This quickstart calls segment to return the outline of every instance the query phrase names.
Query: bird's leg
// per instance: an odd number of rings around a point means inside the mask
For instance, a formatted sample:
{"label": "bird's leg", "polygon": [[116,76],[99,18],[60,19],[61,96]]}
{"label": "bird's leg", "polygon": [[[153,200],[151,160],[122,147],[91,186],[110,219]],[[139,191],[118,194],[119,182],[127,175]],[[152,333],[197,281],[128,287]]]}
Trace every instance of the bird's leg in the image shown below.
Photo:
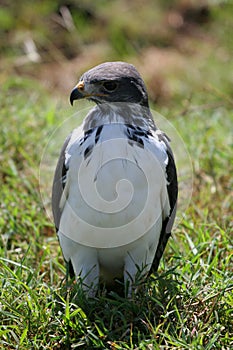
{"label": "bird's leg", "polygon": [[132,296],[133,286],[136,278],[137,272],[138,274],[139,269],[133,257],[128,253],[125,259],[124,274],[124,279],[125,293],[128,298],[129,298]]}
{"label": "bird's leg", "polygon": [[124,282],[126,294],[126,296],[130,298],[132,295],[133,288],[135,287],[135,283],[137,279],[137,278],[141,279],[141,277],[145,275],[149,270],[149,266],[147,260],[147,254],[140,249],[140,248],[133,251],[135,252],[128,253],[125,259],[124,274]]}
{"label": "bird's leg", "polygon": [[94,298],[97,292],[99,281],[99,266],[97,265],[93,265],[87,273],[87,270],[85,265],[85,269],[82,269],[76,278],[78,284],[79,282],[85,294],[90,298]]}
{"label": "bird's leg", "polygon": [[99,265],[97,257],[97,254],[94,249],[82,247],[82,251],[77,251],[77,253],[72,256],[71,260],[74,270],[77,282],[79,282],[83,290],[87,295],[89,297],[95,297],[98,288],[99,278]]}
{"label": "bird's leg", "polygon": [[129,298],[131,298],[134,284],[137,272],[138,272],[138,269],[135,263],[130,258],[130,264],[127,258],[124,270],[124,277],[125,295]]}

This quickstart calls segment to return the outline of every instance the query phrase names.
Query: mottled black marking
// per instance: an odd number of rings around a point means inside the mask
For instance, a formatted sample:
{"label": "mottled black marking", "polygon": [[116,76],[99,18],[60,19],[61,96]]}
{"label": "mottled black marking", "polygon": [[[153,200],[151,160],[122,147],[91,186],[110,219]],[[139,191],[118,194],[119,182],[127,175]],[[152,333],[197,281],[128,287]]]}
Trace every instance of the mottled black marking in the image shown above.
{"label": "mottled black marking", "polygon": [[144,143],[143,139],[139,137],[135,137],[134,141],[135,140],[136,143],[137,141],[138,146],[144,148]]}
{"label": "mottled black marking", "polygon": [[139,129],[140,130],[135,130],[134,134],[140,137],[143,137],[148,138],[148,134],[144,131]]}
{"label": "mottled black marking", "polygon": [[151,131],[147,129],[146,130],[137,125],[138,126],[134,126],[129,124],[125,124],[127,128],[127,132],[130,134],[132,133],[138,136],[139,136],[147,138],[152,135]]}
{"label": "mottled black marking", "polygon": [[148,132],[138,127],[136,127],[136,128],[130,125],[127,125],[126,131],[126,135],[129,141],[129,143],[132,147],[133,146],[133,142],[132,141],[136,142],[138,146],[143,148],[144,147],[144,143],[143,138],[148,138]]}
{"label": "mottled black marking", "polygon": [[103,125],[100,125],[97,129],[95,137],[95,142],[96,144],[99,140],[100,135],[103,128]]}
{"label": "mottled black marking", "polygon": [[80,146],[84,143],[91,134],[93,131],[94,130],[90,129],[84,132],[84,137],[82,137],[79,143]]}
{"label": "mottled black marking", "polygon": [[84,158],[86,159],[89,155],[90,157],[91,151],[92,153],[93,147],[94,145],[90,145],[85,149],[84,154]]}
{"label": "mottled black marking", "polygon": [[128,129],[131,129],[136,130],[136,127],[133,125],[129,124],[125,124]]}

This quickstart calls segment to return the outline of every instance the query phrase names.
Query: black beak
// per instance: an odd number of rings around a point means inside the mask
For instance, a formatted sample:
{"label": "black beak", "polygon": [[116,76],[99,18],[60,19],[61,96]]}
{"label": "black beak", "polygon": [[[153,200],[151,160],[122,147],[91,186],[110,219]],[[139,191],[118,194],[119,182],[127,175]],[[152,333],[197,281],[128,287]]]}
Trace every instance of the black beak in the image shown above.
{"label": "black beak", "polygon": [[77,87],[75,87],[72,91],[70,95],[70,101],[71,105],[73,105],[73,101],[76,100],[84,98],[84,95],[79,91]]}

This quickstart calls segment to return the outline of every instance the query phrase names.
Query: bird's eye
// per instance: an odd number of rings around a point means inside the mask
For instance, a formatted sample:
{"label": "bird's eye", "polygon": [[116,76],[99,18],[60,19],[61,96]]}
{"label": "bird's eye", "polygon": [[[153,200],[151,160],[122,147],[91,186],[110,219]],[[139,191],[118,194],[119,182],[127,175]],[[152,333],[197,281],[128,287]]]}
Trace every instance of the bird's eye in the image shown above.
{"label": "bird's eye", "polygon": [[115,82],[114,82],[108,81],[110,82],[105,82],[104,81],[103,86],[107,91],[112,92],[117,88],[118,84]]}

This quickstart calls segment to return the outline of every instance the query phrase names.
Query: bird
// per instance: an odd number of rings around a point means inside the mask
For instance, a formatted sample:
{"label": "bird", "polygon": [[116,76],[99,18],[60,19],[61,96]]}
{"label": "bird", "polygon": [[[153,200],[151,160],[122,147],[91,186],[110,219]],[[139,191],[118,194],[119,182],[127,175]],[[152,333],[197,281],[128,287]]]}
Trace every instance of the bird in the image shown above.
{"label": "bird", "polygon": [[67,267],[68,274],[76,279],[84,293],[90,298],[95,297],[101,281],[111,288],[117,279],[122,279],[125,289],[125,296],[130,297],[135,287],[138,276],[146,277],[150,272],[156,272],[172,230],[176,214],[178,191],[177,171],[174,157],[168,136],[156,126],[149,106],[147,89],[143,80],[135,66],[125,62],[117,61],[99,64],[82,75],[70,95],[70,104],[77,100],[86,99],[94,104],[93,108],[89,111],[82,124],[72,131],[65,141],[60,153],[55,172],[52,189],[52,211],[59,242]]}

